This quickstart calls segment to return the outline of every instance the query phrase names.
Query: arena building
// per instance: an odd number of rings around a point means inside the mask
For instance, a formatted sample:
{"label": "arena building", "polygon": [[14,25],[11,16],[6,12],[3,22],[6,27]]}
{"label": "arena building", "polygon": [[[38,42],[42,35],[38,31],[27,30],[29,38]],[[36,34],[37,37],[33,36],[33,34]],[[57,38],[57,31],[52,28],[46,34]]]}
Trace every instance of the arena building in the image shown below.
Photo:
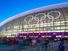
{"label": "arena building", "polygon": [[59,4],[51,5],[39,8],[27,11],[28,12],[21,13],[11,17],[4,21],[5,22],[0,23],[0,36],[3,37],[5,36],[10,37],[25,36],[36,36],[40,35],[43,36],[47,36],[56,35],[56,37],[67,36],[68,34],[68,3],[61,3]]}

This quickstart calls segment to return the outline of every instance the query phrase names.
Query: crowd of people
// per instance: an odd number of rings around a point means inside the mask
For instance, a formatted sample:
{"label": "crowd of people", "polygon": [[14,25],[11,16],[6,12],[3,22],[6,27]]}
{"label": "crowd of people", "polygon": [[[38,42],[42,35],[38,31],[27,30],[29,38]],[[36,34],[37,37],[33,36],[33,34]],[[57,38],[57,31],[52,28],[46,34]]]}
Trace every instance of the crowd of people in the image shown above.
{"label": "crowd of people", "polygon": [[[3,42],[3,44],[14,46],[18,45],[18,46],[22,47],[26,46],[30,46],[34,47],[38,45],[39,47],[39,45],[43,45],[47,48],[48,43],[49,45],[50,40],[54,41],[58,41],[56,40],[55,40],[52,38],[48,38],[36,37],[27,37],[29,38],[25,37],[27,38],[21,37],[16,37],[12,38],[4,37],[2,38],[1,38]],[[64,39],[60,39],[61,41],[59,47],[60,48],[59,51],[63,51],[64,50],[64,45],[63,47],[64,41]],[[66,40],[68,40],[67,38]],[[63,50],[61,50],[62,48]]]}
{"label": "crowd of people", "polygon": [[[26,38],[22,37],[16,37],[12,38],[4,37],[2,38],[1,38],[4,44],[9,45],[19,45],[17,44],[22,45],[26,46],[24,45],[28,46],[26,45],[30,46],[28,45],[34,46],[38,44],[36,43],[43,43],[41,44],[48,42],[47,41],[47,39],[38,37],[39,38],[31,37]],[[46,41],[47,42],[45,42],[45,41]]]}

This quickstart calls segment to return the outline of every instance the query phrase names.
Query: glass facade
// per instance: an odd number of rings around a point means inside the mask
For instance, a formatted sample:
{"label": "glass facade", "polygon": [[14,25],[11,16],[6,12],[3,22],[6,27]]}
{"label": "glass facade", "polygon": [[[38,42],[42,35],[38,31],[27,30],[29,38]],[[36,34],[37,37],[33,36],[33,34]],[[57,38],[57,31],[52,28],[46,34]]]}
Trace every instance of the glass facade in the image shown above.
{"label": "glass facade", "polygon": [[35,33],[40,32],[38,33],[47,32],[68,32],[68,7],[64,7],[66,8],[58,8],[50,10],[46,10],[45,12],[45,10],[41,12],[34,13],[24,16],[21,17],[10,22],[6,24],[0,28],[0,33],[3,35],[10,35],[8,36],[14,35],[14,36],[19,33]]}

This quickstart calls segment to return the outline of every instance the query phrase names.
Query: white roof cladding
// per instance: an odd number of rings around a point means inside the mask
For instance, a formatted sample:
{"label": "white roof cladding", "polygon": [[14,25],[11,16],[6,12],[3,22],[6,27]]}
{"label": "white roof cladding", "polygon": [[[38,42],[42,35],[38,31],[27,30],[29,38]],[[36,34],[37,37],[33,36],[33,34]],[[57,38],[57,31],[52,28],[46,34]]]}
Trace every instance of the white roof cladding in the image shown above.
{"label": "white roof cladding", "polygon": [[68,7],[68,2],[64,2],[66,3],[63,3],[51,5],[46,6],[34,9],[21,13],[11,17],[4,21],[0,23],[0,27],[1,27],[7,23],[14,20],[15,19],[19,18],[23,16],[25,16],[29,14],[35,13],[48,10],[59,8]]}

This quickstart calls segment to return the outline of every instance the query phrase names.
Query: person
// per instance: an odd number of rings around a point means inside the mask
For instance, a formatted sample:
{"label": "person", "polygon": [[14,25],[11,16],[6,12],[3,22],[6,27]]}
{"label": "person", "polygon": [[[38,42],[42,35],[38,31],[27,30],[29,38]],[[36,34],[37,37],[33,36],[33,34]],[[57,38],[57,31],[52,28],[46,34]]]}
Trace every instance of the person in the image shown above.
{"label": "person", "polygon": [[27,43],[28,41],[27,46],[29,46],[31,45],[31,39],[30,38],[31,37],[27,38]]}
{"label": "person", "polygon": [[64,40],[62,38],[61,41],[59,45],[59,51],[64,51],[65,47],[64,49]]}
{"label": "person", "polygon": [[18,41],[18,45],[21,46],[22,46],[23,42],[23,39],[19,38]]}
{"label": "person", "polygon": [[17,41],[16,42],[16,38],[13,38],[12,43],[13,46],[15,46]]}
{"label": "person", "polygon": [[3,36],[3,40],[4,44],[8,45],[8,43],[9,39],[5,36],[4,38]]}
{"label": "person", "polygon": [[44,43],[44,39],[40,36],[38,36],[37,41],[37,45],[42,45]]}
{"label": "person", "polygon": [[32,46],[35,46],[37,41],[36,39],[32,39]]}
{"label": "person", "polygon": [[47,39],[45,39],[45,47],[46,51],[47,51],[49,40]]}
{"label": "person", "polygon": [[9,37],[8,45],[11,45],[12,43],[12,39],[10,38]]}

